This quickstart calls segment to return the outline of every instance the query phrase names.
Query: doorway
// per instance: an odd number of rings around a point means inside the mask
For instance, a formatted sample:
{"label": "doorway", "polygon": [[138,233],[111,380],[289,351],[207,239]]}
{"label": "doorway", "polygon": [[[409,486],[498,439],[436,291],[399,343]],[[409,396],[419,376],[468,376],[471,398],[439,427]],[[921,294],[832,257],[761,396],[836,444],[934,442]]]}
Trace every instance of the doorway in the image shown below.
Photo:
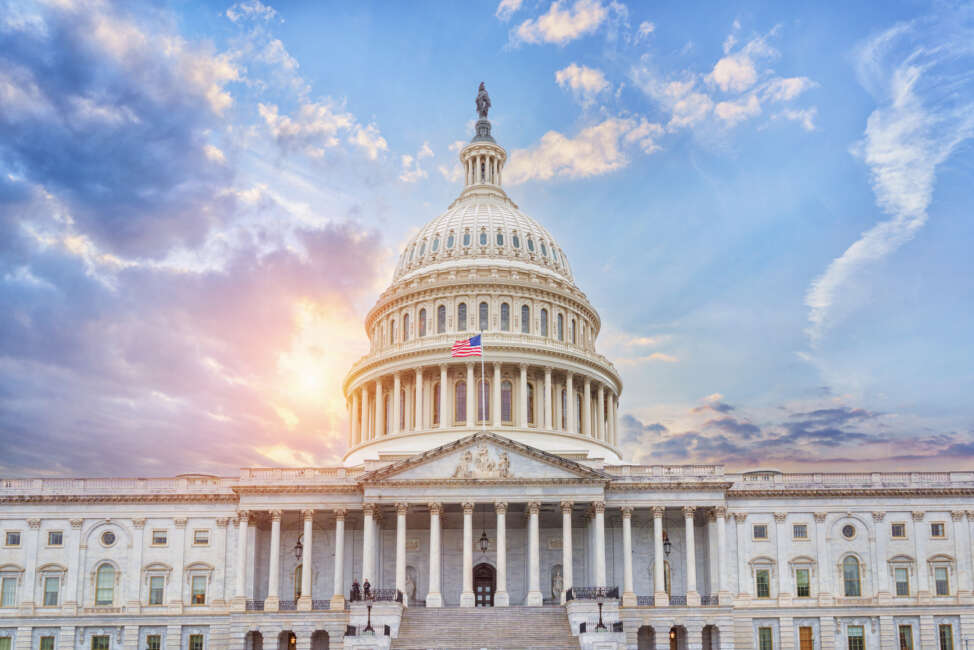
{"label": "doorway", "polygon": [[481,563],[474,567],[473,572],[473,582],[476,607],[493,607],[494,603],[494,594],[496,587],[496,573],[494,567],[486,563]]}

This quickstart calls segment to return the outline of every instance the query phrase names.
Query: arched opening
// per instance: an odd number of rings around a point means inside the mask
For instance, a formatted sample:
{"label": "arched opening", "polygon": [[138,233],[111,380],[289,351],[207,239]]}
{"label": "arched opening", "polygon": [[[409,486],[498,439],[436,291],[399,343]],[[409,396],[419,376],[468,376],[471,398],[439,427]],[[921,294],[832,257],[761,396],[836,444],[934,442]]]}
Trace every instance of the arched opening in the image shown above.
{"label": "arched opening", "polygon": [[501,304],[500,320],[501,324],[501,331],[510,331],[510,305],[506,302]]}
{"label": "arched opening", "polygon": [[460,380],[455,385],[454,423],[454,424],[461,425],[466,423],[466,394],[467,388],[465,380]]}
{"label": "arched opening", "polygon": [[581,434],[583,430],[582,427],[582,397],[581,393],[575,393],[575,401],[576,431],[574,432]]}
{"label": "arched opening", "polygon": [[480,302],[478,312],[479,319],[478,328],[481,331],[485,331],[488,329],[489,321],[489,308],[487,302]]}
{"label": "arched opening", "polygon": [[480,607],[493,607],[494,603],[494,594],[496,587],[496,572],[493,566],[487,563],[482,563],[475,566],[473,570],[473,583],[475,598],[475,606]]}
{"label": "arched opening", "polygon": [[703,628],[702,635],[702,646],[703,650],[720,650],[720,637],[719,628],[715,625],[708,625]]}
{"label": "arched opening", "polygon": [[528,382],[527,387],[527,423],[534,426],[535,422],[534,412],[535,408],[535,391],[533,382]]}
{"label": "arched opening", "polygon": [[478,404],[477,419],[479,423],[486,423],[489,416],[491,395],[490,384],[488,380],[479,380],[478,385],[476,399]]}
{"label": "arched opening", "polygon": [[467,309],[465,303],[460,303],[457,308],[457,331],[466,331]]}
{"label": "arched opening", "polygon": [[670,650],[687,650],[687,643],[688,641],[686,628],[682,626],[675,626],[671,628],[669,635],[670,639]]}
{"label": "arched opening", "polygon": [[402,338],[404,342],[409,340],[409,325],[410,323],[409,314],[403,314],[402,334]]}
{"label": "arched opening", "polygon": [[418,337],[425,337],[427,333],[427,316],[426,309],[424,308],[420,310],[419,314],[418,329],[419,327]]}
{"label": "arched opening", "polygon": [[521,312],[521,332],[526,334],[530,333],[530,307],[527,305],[522,305]]}
{"label": "arched opening", "polygon": [[294,588],[294,598],[296,602],[301,596],[302,570],[302,565],[298,564],[295,568],[294,573],[294,578],[293,582]]}
{"label": "arched opening", "polygon": [[501,419],[504,424],[513,424],[512,391],[512,381],[504,380],[501,385]]}
{"label": "arched opening", "polygon": [[328,632],[324,630],[317,630],[312,634],[311,641],[311,650],[329,650],[330,642]]}
{"label": "arched opening", "polygon": [[440,334],[445,333],[446,323],[446,308],[443,304],[437,307],[437,333]]}
{"label": "arched opening", "polygon": [[433,383],[432,404],[432,422],[435,426],[440,424],[440,382]]}
{"label": "arched opening", "polygon": [[846,597],[861,597],[861,580],[860,561],[855,557],[850,555],[844,559],[842,565],[843,569],[844,593]]}
{"label": "arched opening", "polygon": [[401,389],[400,392],[399,427],[399,432],[404,432],[406,429],[406,393],[405,389]]}
{"label": "arched opening", "polygon": [[564,341],[564,319],[563,315],[559,313],[557,316],[557,323],[556,336],[559,341]]}
{"label": "arched opening", "polygon": [[245,635],[244,642],[244,650],[263,650],[263,635],[258,631],[250,631]]}
{"label": "arched opening", "polygon": [[278,650],[296,650],[296,635],[290,631],[284,631],[279,634],[278,641]]}
{"label": "arched opening", "polygon": [[560,418],[562,430],[567,430],[567,393],[566,389],[562,389],[561,394],[561,418]]}
{"label": "arched opening", "polygon": [[548,336],[548,313],[547,309],[542,308],[540,314],[540,324],[541,334],[544,338]]}
{"label": "arched opening", "polygon": [[388,435],[390,429],[391,403],[391,395],[387,393],[383,399],[383,431],[380,433],[384,436]]}
{"label": "arched opening", "polygon": [[114,604],[115,568],[110,564],[104,563],[97,569],[96,576],[95,606],[110,606]]}
{"label": "arched opening", "polygon": [[655,632],[652,626],[645,625],[640,627],[637,633],[637,646],[638,650],[656,650],[655,639]]}

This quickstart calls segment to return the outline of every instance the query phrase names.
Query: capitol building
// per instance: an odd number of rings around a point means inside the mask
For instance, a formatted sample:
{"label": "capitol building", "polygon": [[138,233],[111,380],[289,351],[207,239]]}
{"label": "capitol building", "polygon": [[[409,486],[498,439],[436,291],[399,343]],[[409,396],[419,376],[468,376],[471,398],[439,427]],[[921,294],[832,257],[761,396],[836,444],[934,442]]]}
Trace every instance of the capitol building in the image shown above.
{"label": "capitol building", "polygon": [[[475,135],[460,152],[464,186],[451,205],[419,230],[402,252],[390,284],[364,318],[370,351],[349,369],[343,385],[348,411],[347,449],[340,467],[246,468],[233,478],[193,474],[164,478],[0,478],[0,650],[320,650],[331,648],[552,648],[687,650],[974,650],[974,584],[971,541],[974,523],[974,471],[828,473],[726,472],[721,465],[636,465],[626,460],[620,442],[619,411],[623,385],[619,372],[597,349],[601,318],[572,274],[570,256],[541,224],[521,211],[504,190],[505,150],[490,131],[488,96],[481,86]],[[452,357],[453,344],[481,334],[485,356]]]}

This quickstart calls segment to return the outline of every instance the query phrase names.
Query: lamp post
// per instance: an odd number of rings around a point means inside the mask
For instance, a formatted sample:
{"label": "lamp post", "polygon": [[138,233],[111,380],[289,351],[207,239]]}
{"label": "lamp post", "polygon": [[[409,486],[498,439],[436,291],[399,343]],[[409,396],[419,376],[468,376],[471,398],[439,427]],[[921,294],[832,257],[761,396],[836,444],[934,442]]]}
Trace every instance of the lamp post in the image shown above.
{"label": "lamp post", "polygon": [[596,627],[596,631],[602,630],[607,631],[607,627],[605,625],[603,619],[603,603],[605,594],[602,588],[597,588],[596,592],[597,602],[599,610],[599,619]]}

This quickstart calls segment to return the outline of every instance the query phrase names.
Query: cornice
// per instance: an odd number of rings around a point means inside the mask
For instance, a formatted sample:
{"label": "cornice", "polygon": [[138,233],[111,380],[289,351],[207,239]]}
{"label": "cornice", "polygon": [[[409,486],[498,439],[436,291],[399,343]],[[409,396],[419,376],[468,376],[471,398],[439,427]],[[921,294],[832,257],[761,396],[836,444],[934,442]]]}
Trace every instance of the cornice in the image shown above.
{"label": "cornice", "polygon": [[643,490],[659,491],[664,490],[668,491],[679,490],[706,490],[710,491],[717,490],[726,491],[732,486],[733,482],[717,481],[712,482],[687,480],[673,481],[667,481],[609,482],[606,486],[607,494],[614,492],[629,492]]}
{"label": "cornice", "polygon": [[360,487],[356,484],[334,485],[335,484],[321,485],[278,484],[274,485],[250,486],[241,486],[232,488],[237,495],[274,494],[297,493],[303,494],[316,493],[339,494],[360,493]]}
{"label": "cornice", "polygon": [[726,494],[729,499],[740,497],[843,497],[876,496],[906,497],[917,496],[974,496],[974,486],[959,486],[957,487],[921,487],[899,488],[830,488],[826,487],[816,488],[787,488],[758,490],[754,489],[731,490]]}
{"label": "cornice", "polygon": [[152,503],[232,503],[237,501],[237,496],[233,494],[166,494],[128,495],[122,494],[114,495],[6,495],[0,496],[0,504],[15,504],[32,503],[55,504],[65,503],[78,504],[129,504]]}

